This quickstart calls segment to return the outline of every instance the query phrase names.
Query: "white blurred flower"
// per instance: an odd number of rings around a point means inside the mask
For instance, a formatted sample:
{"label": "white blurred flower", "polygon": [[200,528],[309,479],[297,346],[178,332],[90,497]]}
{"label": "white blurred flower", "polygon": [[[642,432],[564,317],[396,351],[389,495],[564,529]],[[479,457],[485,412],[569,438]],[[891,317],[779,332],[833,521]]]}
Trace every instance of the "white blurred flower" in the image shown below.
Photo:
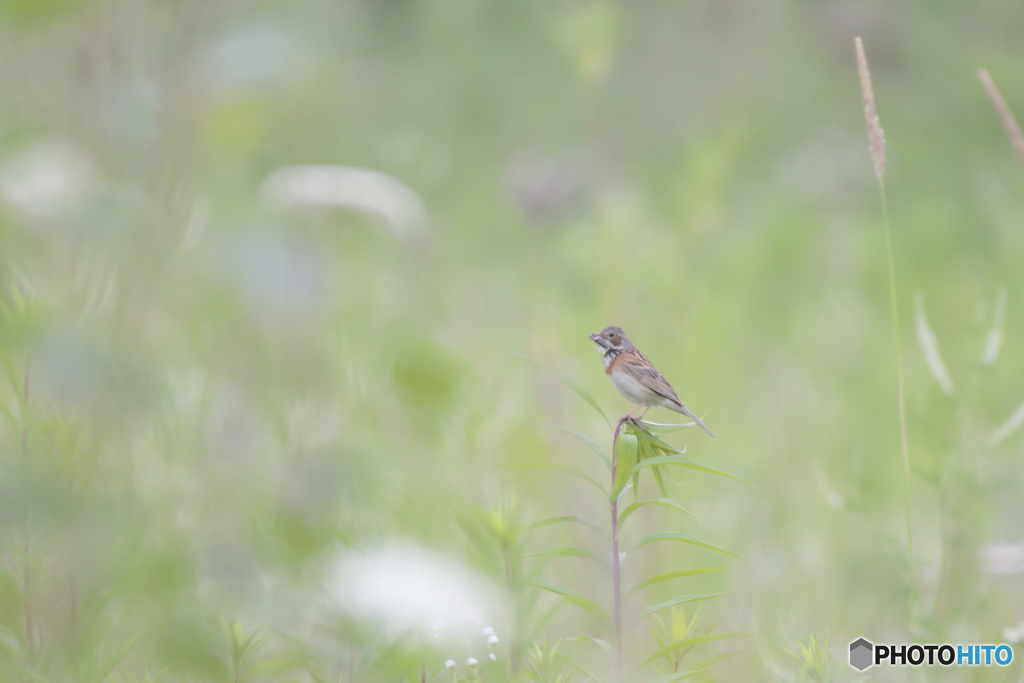
{"label": "white blurred flower", "polygon": [[982,571],[987,574],[1004,576],[1024,574],[1024,544],[1012,543],[998,543],[984,546],[979,550],[979,557]]}
{"label": "white blurred flower", "polygon": [[291,207],[323,207],[338,206],[371,213],[383,218],[399,237],[414,236],[425,231],[427,223],[426,207],[418,194],[404,183],[389,174],[365,168],[327,165],[291,165],[278,168],[265,179],[260,190],[262,195],[275,203]]}
{"label": "white blurred flower", "polygon": [[94,174],[92,165],[84,153],[72,144],[63,141],[51,140],[38,143],[0,163],[0,193],[6,202],[28,214],[39,217],[49,216],[69,207],[84,198],[93,184]]}
{"label": "white blurred flower", "polygon": [[[423,633],[444,633],[445,637],[455,637],[460,626],[480,623],[482,614],[489,620],[500,615],[502,606],[497,597],[501,591],[457,561],[443,556],[431,550],[412,544],[396,544],[367,556],[351,553],[344,556],[327,583],[327,590],[343,610],[359,618],[382,624],[400,632],[414,630]],[[441,621],[444,627],[433,628]]]}
{"label": "white blurred flower", "polygon": [[449,669],[454,668],[456,665],[456,661],[453,659],[447,659],[445,663],[445,667]]}
{"label": "white blurred flower", "polygon": [[475,666],[478,664],[478,660],[477,660],[473,657],[469,657],[466,662],[468,666]]}
{"label": "white blurred flower", "polygon": [[493,627],[488,626],[484,628],[482,632],[484,636],[485,635],[493,635],[495,632]]}
{"label": "white blurred flower", "polygon": [[1017,625],[1004,627],[1002,634],[1003,639],[1009,643],[1015,644],[1024,639],[1024,621],[1017,623]]}
{"label": "white blurred flower", "polygon": [[488,638],[488,644],[495,644],[499,642],[499,638],[495,635],[490,635]]}
{"label": "white blurred flower", "polygon": [[493,653],[489,654],[490,661],[496,661],[497,659],[496,655]]}

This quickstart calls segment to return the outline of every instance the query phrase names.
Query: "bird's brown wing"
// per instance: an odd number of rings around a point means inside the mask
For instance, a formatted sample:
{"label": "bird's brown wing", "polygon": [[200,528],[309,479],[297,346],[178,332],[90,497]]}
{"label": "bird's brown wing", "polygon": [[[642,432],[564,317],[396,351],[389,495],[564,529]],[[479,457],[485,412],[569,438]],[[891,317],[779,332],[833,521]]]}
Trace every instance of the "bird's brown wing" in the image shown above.
{"label": "bird's brown wing", "polygon": [[676,402],[681,403],[673,388],[657,370],[644,354],[634,347],[623,352],[617,360],[622,369],[655,393]]}

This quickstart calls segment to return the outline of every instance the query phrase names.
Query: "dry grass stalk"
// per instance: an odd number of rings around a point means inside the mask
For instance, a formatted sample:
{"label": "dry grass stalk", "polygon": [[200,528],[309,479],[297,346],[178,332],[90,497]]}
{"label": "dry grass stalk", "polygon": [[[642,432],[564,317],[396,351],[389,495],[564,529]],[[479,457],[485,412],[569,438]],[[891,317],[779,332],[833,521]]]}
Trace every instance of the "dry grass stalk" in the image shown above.
{"label": "dry grass stalk", "polygon": [[876,113],[874,99],[869,70],[861,38],[857,36],[855,42],[858,70],[861,85],[865,117],[869,139],[869,152],[873,163],[876,176],[879,181],[883,180],[885,172],[885,138]]}
{"label": "dry grass stalk", "polygon": [[869,141],[869,151],[879,186],[884,226],[890,286],[890,300],[894,329],[894,339],[896,347],[899,415],[905,482],[905,502],[908,551],[908,567],[910,579],[910,631],[915,632],[915,612],[916,590],[915,586],[910,496],[910,473],[907,440],[904,382],[895,271],[884,180],[885,168],[885,138],[876,111],[869,70],[861,38],[854,38]]}
{"label": "dry grass stalk", "polygon": [[993,80],[985,69],[978,69],[977,75],[986,91],[989,100],[996,111],[1007,134],[1016,152],[1024,163],[1024,134],[1004,100]]}

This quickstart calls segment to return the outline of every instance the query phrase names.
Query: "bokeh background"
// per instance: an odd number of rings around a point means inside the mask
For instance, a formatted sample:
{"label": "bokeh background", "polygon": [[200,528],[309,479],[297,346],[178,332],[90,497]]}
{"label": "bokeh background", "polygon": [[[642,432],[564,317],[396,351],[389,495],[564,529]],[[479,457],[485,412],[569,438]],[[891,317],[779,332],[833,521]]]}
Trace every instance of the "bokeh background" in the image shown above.
{"label": "bokeh background", "polygon": [[[747,484],[687,470],[672,473],[671,494],[701,520],[644,508],[623,529],[629,543],[659,529],[687,532],[744,557],[746,563],[683,544],[651,544],[626,561],[627,586],[651,574],[710,564],[737,570],[662,583],[635,599],[628,614],[681,593],[731,593],[706,604],[702,625],[759,636],[705,644],[687,660],[733,651],[710,675],[737,681],[798,681],[810,675],[783,651],[828,636],[844,682],[847,643],[860,635],[877,642],[1017,642],[1024,634],[1024,498],[1022,487],[1024,368],[1024,173],[974,73],[985,66],[1016,113],[1024,116],[1024,5],[1014,1],[950,2],[567,0],[295,0],[291,2],[4,0],[0,5],[0,294],[3,304],[0,430],[0,679],[7,681],[231,681],[558,680],[533,649],[550,644],[585,668],[572,681],[611,676],[600,648],[575,636],[609,637],[588,614],[520,581],[557,583],[608,605],[611,583],[603,566],[576,556],[514,560],[524,575],[506,577],[509,557],[573,545],[606,555],[600,536],[582,525],[522,529],[550,516],[578,515],[604,522],[608,510],[593,487],[556,472],[496,466],[548,462],[607,476],[586,444],[538,424],[576,428],[609,450],[611,430],[593,408],[521,352],[583,387],[611,417],[630,408],[608,383],[587,334],[620,324],[719,438],[692,429],[666,437],[694,459],[741,477]],[[887,180],[905,372],[914,562],[908,565],[894,339],[878,188],[869,157],[852,39],[863,35],[887,143]],[[1019,681],[1020,663],[1005,670],[870,671],[873,680]],[[627,652],[633,666],[657,648],[648,630],[628,619]],[[647,666],[635,680],[652,680],[665,672]]]}

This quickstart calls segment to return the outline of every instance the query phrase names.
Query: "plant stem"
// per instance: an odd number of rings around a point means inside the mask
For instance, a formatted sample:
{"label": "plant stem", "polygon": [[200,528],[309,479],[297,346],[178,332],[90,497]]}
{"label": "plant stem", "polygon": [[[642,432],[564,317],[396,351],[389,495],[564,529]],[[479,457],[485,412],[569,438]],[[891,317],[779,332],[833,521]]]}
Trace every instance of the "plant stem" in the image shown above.
{"label": "plant stem", "polygon": [[908,549],[908,562],[910,597],[910,630],[912,634],[915,630],[915,609],[916,595],[913,556],[910,493],[909,461],[905,412],[904,382],[897,300],[895,272],[888,211],[884,180],[879,177],[879,183],[886,243],[890,288],[890,299],[893,322],[897,359],[899,412],[904,473],[905,477],[905,506]]}
{"label": "plant stem", "polygon": [[[26,513],[25,526],[23,572],[23,580],[26,641],[28,650],[30,667],[34,667],[34,644],[32,611],[30,590],[31,586],[31,574],[29,558],[30,544],[30,520]],[[22,416],[23,423],[22,434],[22,453],[23,459],[27,459],[28,414],[29,390],[29,361],[26,357],[23,387],[24,414]]]}
{"label": "plant stem", "polygon": [[34,667],[34,646],[32,612],[30,597],[30,584],[31,580],[30,567],[28,556],[30,548],[29,541],[29,523],[26,517],[25,528],[24,551],[23,578],[25,624],[26,639],[29,656],[30,667]]}
{"label": "plant stem", "polygon": [[516,596],[515,566],[513,562],[511,549],[506,548],[504,554],[506,585],[510,601],[513,606],[510,646],[510,670],[512,674],[517,674],[519,670],[519,652],[520,644],[519,631],[520,625],[519,608]]}
{"label": "plant stem", "polygon": [[[611,531],[613,578],[614,623],[616,639],[616,681],[623,681],[623,648],[621,606],[621,565],[620,561],[617,529],[618,525],[618,495],[611,502]],[[617,441],[623,423],[627,418],[620,418],[613,437],[613,461],[611,473],[611,486],[614,491],[618,463],[617,450]]]}

